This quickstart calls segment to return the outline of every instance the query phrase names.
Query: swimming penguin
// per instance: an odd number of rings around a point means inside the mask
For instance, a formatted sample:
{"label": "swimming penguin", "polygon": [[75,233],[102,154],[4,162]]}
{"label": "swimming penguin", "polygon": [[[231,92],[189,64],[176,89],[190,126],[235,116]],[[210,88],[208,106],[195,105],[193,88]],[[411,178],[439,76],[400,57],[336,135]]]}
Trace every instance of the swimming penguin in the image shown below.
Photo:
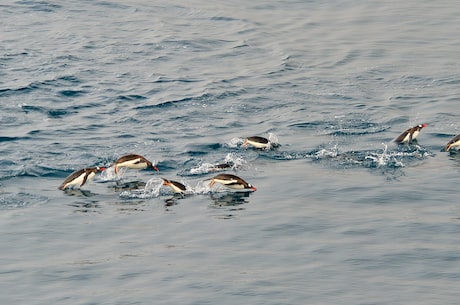
{"label": "swimming penguin", "polygon": [[267,139],[263,137],[257,136],[253,136],[251,137],[247,137],[242,145],[242,147],[247,147],[245,146],[251,145],[256,148],[262,149],[266,149],[270,147],[270,141]]}
{"label": "swimming penguin", "polygon": [[237,176],[230,174],[219,174],[217,175],[211,179],[210,186],[211,187],[217,182],[229,188],[239,190],[251,190],[256,191],[256,187],[253,186],[245,181],[241,178]]}
{"label": "swimming penguin", "polygon": [[179,182],[166,179],[167,178],[162,178],[163,180],[163,185],[168,186],[176,193],[184,194],[186,190],[186,186]]}
{"label": "swimming penguin", "polygon": [[421,124],[414,127],[410,128],[404,132],[394,140],[394,142],[399,143],[405,143],[409,144],[414,140],[415,140],[418,135],[422,129],[428,126],[428,124]]}
{"label": "swimming penguin", "polygon": [[140,155],[134,154],[130,154],[121,157],[116,160],[114,164],[115,169],[115,173],[118,174],[119,168],[124,167],[134,169],[142,169],[151,168],[155,170],[155,171],[159,171],[157,167],[153,165],[153,163],[149,161],[144,157]]}
{"label": "swimming penguin", "polygon": [[105,168],[103,167],[92,167],[88,168],[85,168],[74,172],[66,178],[62,184],[59,187],[60,190],[64,190],[68,188],[79,188],[83,186],[86,182],[92,180],[98,171],[99,172],[105,170]]}
{"label": "swimming penguin", "polygon": [[446,151],[450,151],[450,149],[456,147],[460,147],[460,134],[456,136],[448,142],[444,149]]}
{"label": "swimming penguin", "polygon": [[233,165],[229,163],[220,163],[222,164],[217,164],[212,166],[210,169],[210,171],[220,171],[230,169]]}

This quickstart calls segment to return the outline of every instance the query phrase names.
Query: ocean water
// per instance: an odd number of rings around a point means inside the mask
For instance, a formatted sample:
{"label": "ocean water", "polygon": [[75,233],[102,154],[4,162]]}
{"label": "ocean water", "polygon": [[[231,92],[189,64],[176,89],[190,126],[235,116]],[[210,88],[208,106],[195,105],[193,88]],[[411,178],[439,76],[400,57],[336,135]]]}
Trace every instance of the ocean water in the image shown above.
{"label": "ocean water", "polygon": [[[460,209],[458,193],[460,154],[441,152],[441,148],[460,131],[459,5],[454,1],[208,1],[4,1],[0,3],[0,243],[0,304],[287,304],[457,304],[460,297]],[[116,176],[110,167],[80,190],[61,191],[57,188],[72,171],[91,166],[108,166],[127,152],[141,154],[156,163],[160,172],[129,169]],[[233,166],[225,172],[238,175],[258,188],[255,192],[234,192],[222,187],[209,187],[213,164],[230,162]],[[412,145],[394,145],[393,140],[403,131],[420,123],[429,123]],[[265,150],[241,147],[245,136],[265,136],[278,146]],[[188,194],[179,197],[161,185],[163,177],[185,183]]]}

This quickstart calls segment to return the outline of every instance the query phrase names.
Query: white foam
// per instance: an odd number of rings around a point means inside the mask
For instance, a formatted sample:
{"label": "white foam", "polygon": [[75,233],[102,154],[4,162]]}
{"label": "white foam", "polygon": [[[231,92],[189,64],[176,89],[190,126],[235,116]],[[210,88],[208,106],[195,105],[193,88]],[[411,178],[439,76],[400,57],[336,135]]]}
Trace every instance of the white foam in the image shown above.
{"label": "white foam", "polygon": [[235,137],[237,138],[232,138],[227,144],[229,147],[234,148],[241,146],[244,142],[244,139],[239,137]]}

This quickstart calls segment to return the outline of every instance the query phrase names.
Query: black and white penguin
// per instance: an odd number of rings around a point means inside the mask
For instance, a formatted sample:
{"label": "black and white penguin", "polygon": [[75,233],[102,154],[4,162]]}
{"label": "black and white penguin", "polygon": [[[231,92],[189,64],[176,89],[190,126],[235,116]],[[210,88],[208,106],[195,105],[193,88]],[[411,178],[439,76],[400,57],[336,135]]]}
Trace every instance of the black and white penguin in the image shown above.
{"label": "black and white penguin", "polygon": [[142,169],[151,168],[155,170],[156,171],[158,171],[158,168],[151,162],[144,157],[140,155],[134,154],[130,154],[121,157],[116,160],[114,164],[115,169],[115,173],[118,174],[119,168],[124,167],[134,169]]}
{"label": "black and white penguin", "polygon": [[257,136],[253,136],[251,137],[247,137],[242,145],[242,147],[246,147],[246,146],[250,145],[256,148],[262,149],[266,149],[270,147],[270,141],[267,139],[263,137]]}
{"label": "black and white penguin", "polygon": [[456,147],[460,147],[460,134],[456,136],[448,142],[444,149],[446,151],[450,151],[452,147],[453,148]]}
{"label": "black and white penguin", "polygon": [[415,140],[418,135],[422,129],[428,126],[428,124],[421,124],[410,128],[404,132],[394,140],[394,142],[399,143],[405,143],[409,144],[414,140]]}
{"label": "black and white penguin", "polygon": [[105,170],[105,168],[103,167],[92,167],[88,168],[85,168],[74,172],[66,178],[62,184],[59,187],[60,190],[64,190],[68,188],[79,188],[83,186],[86,182],[92,180],[98,171],[99,172]]}
{"label": "black and white penguin", "polygon": [[249,190],[256,191],[256,187],[253,186],[245,181],[241,178],[235,175],[229,174],[219,174],[217,175],[211,179],[210,186],[211,187],[217,182],[229,188],[239,190]]}
{"label": "black and white penguin", "polygon": [[229,163],[220,163],[222,164],[217,164],[212,166],[210,169],[210,171],[214,171],[213,172],[217,171],[221,171],[230,169],[233,165]]}
{"label": "black and white penguin", "polygon": [[176,193],[184,194],[186,190],[186,186],[179,182],[166,179],[167,178],[162,178],[163,180],[163,185],[168,186]]}

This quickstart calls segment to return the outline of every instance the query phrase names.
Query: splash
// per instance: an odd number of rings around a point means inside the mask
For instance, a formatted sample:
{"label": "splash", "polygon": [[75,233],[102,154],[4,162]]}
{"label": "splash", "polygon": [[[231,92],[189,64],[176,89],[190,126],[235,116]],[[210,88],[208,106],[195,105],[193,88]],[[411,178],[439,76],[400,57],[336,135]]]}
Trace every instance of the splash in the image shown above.
{"label": "splash", "polygon": [[154,177],[156,178],[151,178],[145,185],[144,189],[134,189],[122,191],[119,195],[121,198],[130,199],[146,199],[158,197],[160,195],[160,191],[162,187],[163,181],[162,179],[158,178]]}
{"label": "splash", "polygon": [[314,158],[318,160],[326,158],[336,158],[339,154],[338,145],[336,144],[330,149],[328,149],[324,148],[320,150],[313,154]]}
{"label": "splash", "polygon": [[[388,153],[388,145],[387,145],[383,143],[381,144],[385,146],[381,154],[376,153],[372,155],[365,156],[365,160],[371,160],[375,165],[375,167],[380,168],[380,167],[388,165],[391,159],[395,158],[389,154]],[[401,162],[396,162],[394,163],[402,167],[405,165]]]}
{"label": "splash", "polygon": [[312,160],[323,161],[328,160],[331,166],[337,166],[343,168],[354,167],[377,168],[402,168],[413,162],[423,160],[432,155],[432,154],[418,145],[405,148],[399,148],[396,150],[390,150],[387,144],[382,143],[384,149],[375,151],[371,150],[340,152],[336,144],[332,149],[322,149],[312,154],[315,158]]}
{"label": "splash", "polygon": [[[126,190],[120,193],[119,196],[126,199],[145,199],[156,198],[161,196],[176,195],[169,187],[164,187],[162,178],[151,178],[145,185],[144,189],[136,189]],[[198,181],[196,185],[197,186],[193,187],[185,181],[179,181],[186,186],[186,191],[183,195],[187,196],[192,195],[210,195],[214,194],[235,193],[250,193],[253,191],[243,190],[233,190],[219,184],[215,184],[215,185],[211,187],[209,181],[210,179]]]}
{"label": "splash", "polygon": [[203,163],[198,166],[190,169],[189,172],[192,175],[196,175],[205,174],[213,171],[217,171],[218,169],[216,166],[216,164],[207,163]]}
{"label": "splash", "polygon": [[199,181],[195,187],[194,189],[194,193],[197,194],[207,194],[211,193],[211,187],[209,184],[209,180],[204,180],[206,181]]}
{"label": "splash", "polygon": [[117,181],[121,179],[125,173],[127,169],[128,168],[121,168],[118,174],[118,176],[115,172],[115,168],[112,166],[107,168],[98,175],[97,181],[100,182],[106,182]]}
{"label": "splash", "polygon": [[226,144],[227,146],[231,148],[235,148],[239,147],[244,143],[244,139],[239,137],[235,137],[237,138],[233,138],[227,143]]}
{"label": "splash", "polygon": [[269,141],[269,147],[265,150],[268,150],[279,147],[280,145],[277,135],[276,135],[273,133],[269,133],[268,139]]}
{"label": "splash", "polygon": [[157,197],[160,195],[160,191],[162,187],[163,183],[163,180],[160,178],[155,178],[157,177],[149,179],[145,186],[143,191],[145,195],[149,195],[152,197]]}
{"label": "splash", "polygon": [[268,139],[269,141],[274,144],[279,145],[279,141],[277,135],[276,135],[273,133],[269,133],[268,136],[269,134]]}
{"label": "splash", "polygon": [[232,163],[234,168],[240,167],[246,164],[247,162],[241,155],[234,153],[228,153],[225,158],[224,161],[226,163]]}
{"label": "splash", "polygon": [[234,170],[239,169],[245,166],[247,162],[244,157],[236,153],[228,153],[222,163],[208,163],[206,162],[201,164],[196,167],[190,169],[189,172],[190,175],[197,175],[206,174],[212,172],[222,171],[229,170]]}

